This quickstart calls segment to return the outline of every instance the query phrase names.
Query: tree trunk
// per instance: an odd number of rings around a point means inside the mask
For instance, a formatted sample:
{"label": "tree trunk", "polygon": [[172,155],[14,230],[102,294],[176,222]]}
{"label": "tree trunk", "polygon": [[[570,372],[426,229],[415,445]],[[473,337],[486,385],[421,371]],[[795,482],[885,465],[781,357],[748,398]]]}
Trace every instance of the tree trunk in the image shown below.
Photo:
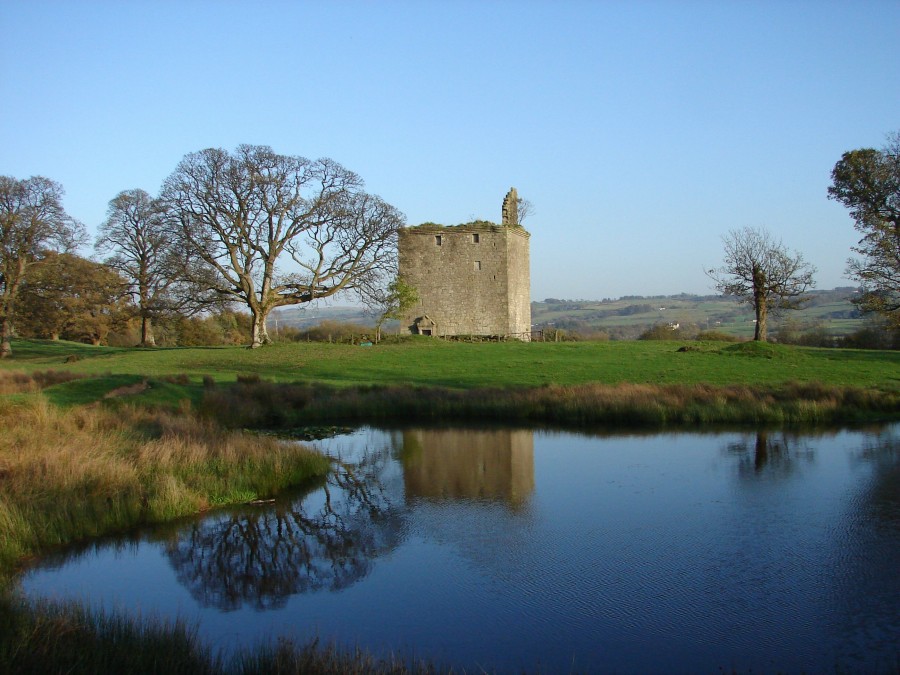
{"label": "tree trunk", "polygon": [[0,359],[9,357],[12,355],[11,342],[10,343],[12,328],[11,323],[5,314],[6,313],[0,313]]}
{"label": "tree trunk", "polygon": [[756,329],[753,334],[753,339],[761,342],[765,342],[768,335],[768,323],[769,315],[768,308],[765,300],[761,300],[756,306]]}
{"label": "tree trunk", "polygon": [[258,348],[271,342],[267,332],[266,323],[268,311],[260,309],[252,311],[251,343],[248,348],[253,349]]}
{"label": "tree trunk", "polygon": [[763,342],[767,341],[767,306],[764,298],[756,300],[756,319],[754,340]]}
{"label": "tree trunk", "polygon": [[[7,285],[3,290],[3,294],[0,298],[0,359],[11,357],[12,353],[11,342],[13,331],[12,319],[14,311],[14,302],[18,288],[18,283],[10,284],[7,280]],[[20,279],[23,272],[23,265],[20,265]]]}
{"label": "tree trunk", "polygon": [[754,340],[757,341],[765,342],[767,338],[767,299],[766,295],[767,281],[765,271],[760,267],[755,265],[752,271],[753,295],[753,301],[756,317]]}
{"label": "tree trunk", "polygon": [[150,317],[146,316],[142,316],[141,325],[141,341],[140,346],[147,347],[151,347],[155,346],[155,340],[152,329],[152,325]]}

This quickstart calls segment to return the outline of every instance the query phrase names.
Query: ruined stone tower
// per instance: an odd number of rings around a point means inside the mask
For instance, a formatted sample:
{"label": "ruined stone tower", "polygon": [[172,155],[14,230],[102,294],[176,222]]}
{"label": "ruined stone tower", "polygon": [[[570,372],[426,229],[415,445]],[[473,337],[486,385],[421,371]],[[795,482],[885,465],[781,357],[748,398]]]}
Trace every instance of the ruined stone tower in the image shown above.
{"label": "ruined stone tower", "polygon": [[483,221],[454,226],[443,226],[430,223],[402,229],[399,234],[399,272],[406,282],[416,288],[420,300],[403,320],[402,327],[413,333],[440,336],[479,336],[530,340],[531,323],[530,300],[529,235],[518,223],[517,192],[513,187],[503,199],[501,225]]}

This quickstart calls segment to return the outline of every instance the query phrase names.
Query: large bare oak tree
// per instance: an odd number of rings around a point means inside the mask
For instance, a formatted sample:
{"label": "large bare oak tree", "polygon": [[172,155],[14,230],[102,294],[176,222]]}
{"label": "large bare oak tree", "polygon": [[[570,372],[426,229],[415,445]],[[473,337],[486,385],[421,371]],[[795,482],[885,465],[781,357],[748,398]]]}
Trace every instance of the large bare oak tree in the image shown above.
{"label": "large bare oak tree", "polygon": [[233,154],[221,149],[208,149],[187,155],[164,184],[162,196],[170,222],[175,225],[184,245],[204,263],[200,271],[211,272],[212,287],[222,298],[246,305],[252,314],[251,348],[269,342],[265,321],[273,308],[306,303],[344,291],[360,291],[375,285],[373,279],[391,280],[396,267],[396,233],[405,220],[403,214],[380,198],[364,192],[361,178],[330,159],[309,160],[302,157],[281,155],[266,146],[240,145]]}
{"label": "large bare oak tree", "polygon": [[715,281],[717,290],[725,295],[732,295],[749,304],[754,308],[756,319],[754,340],[766,342],[769,313],[787,309],[797,309],[803,304],[802,294],[814,285],[815,268],[804,260],[800,253],[789,251],[765,229],[746,227],[739,230],[731,230],[723,239],[725,250],[723,265],[707,273]]}
{"label": "large bare oak tree", "polygon": [[11,353],[12,324],[18,291],[30,266],[38,261],[42,252],[47,249],[70,251],[80,244],[84,236],[84,228],[67,214],[62,205],[63,188],[60,184],[42,176],[35,176],[21,180],[8,176],[0,176],[0,358],[10,357]]}

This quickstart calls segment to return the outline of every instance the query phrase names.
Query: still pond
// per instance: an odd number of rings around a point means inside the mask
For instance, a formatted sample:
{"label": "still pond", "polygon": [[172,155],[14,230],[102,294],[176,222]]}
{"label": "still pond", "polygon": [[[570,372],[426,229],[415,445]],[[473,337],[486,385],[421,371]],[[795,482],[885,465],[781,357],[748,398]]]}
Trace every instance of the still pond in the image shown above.
{"label": "still pond", "polygon": [[900,665],[900,426],[800,434],[782,432],[636,435],[593,435],[505,429],[363,429],[314,443],[336,460],[328,480],[270,504],[247,506],[91,544],[39,562],[22,577],[22,587],[31,597],[76,598],[94,607],[184,619],[197,626],[201,638],[225,652],[281,636],[362,647],[380,656],[399,653],[473,671],[611,672],[826,671],[896,672]]}

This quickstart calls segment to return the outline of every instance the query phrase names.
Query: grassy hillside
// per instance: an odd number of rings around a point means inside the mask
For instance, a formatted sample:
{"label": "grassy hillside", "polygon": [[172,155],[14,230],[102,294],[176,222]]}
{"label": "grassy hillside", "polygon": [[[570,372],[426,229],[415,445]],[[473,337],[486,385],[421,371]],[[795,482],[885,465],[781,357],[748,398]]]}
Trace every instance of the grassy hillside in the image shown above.
{"label": "grassy hillside", "polygon": [[254,350],[237,347],[146,349],[95,347],[67,342],[23,341],[13,342],[13,358],[0,362],[0,369],[31,372],[50,370],[98,375],[167,377],[186,376],[198,384],[205,375],[221,382],[235,381],[240,376],[252,375],[278,382],[324,383],[338,386],[361,385],[417,385],[467,389],[489,387],[531,387],[593,383],[748,385],[774,385],[790,382],[816,382],[832,385],[900,389],[900,352],[805,348],[753,343],[626,341],[571,343],[464,343],[412,337],[404,341],[370,347],[316,343],[281,343]]}
{"label": "grassy hillside", "polygon": [[[549,298],[532,304],[532,323],[541,328],[559,328],[572,331],[590,329],[607,331],[613,338],[634,338],[645,328],[662,323],[677,323],[684,327],[693,327],[698,330],[714,330],[744,338],[753,337],[754,316],[750,307],[730,297],[682,295],[648,297],[634,296],[598,301],[574,301]],[[836,336],[849,334],[861,327],[862,321],[850,300],[853,294],[853,288],[840,288],[832,290],[808,293],[809,302],[803,309],[786,313],[784,319],[803,326],[817,326]],[[780,321],[777,317],[771,320],[770,331],[777,331]]]}

